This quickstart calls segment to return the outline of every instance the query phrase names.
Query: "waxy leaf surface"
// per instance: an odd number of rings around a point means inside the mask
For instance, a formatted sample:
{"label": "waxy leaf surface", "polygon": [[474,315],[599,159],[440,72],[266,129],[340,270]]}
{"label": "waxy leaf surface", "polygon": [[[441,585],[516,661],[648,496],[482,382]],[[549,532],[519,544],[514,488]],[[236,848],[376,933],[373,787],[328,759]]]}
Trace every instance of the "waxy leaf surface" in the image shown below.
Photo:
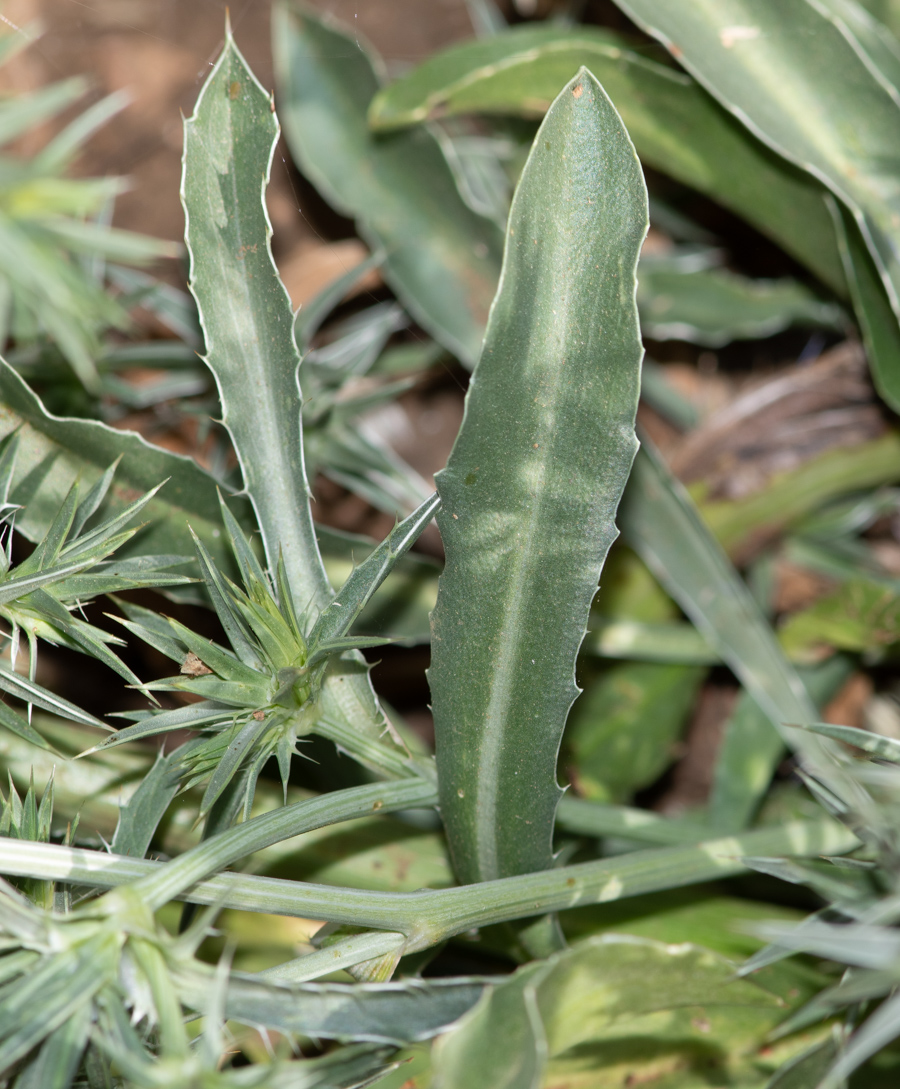
{"label": "waxy leaf surface", "polygon": [[271,231],[263,198],[279,128],[270,98],[252,74],[230,37],[201,93],[194,116],[186,121],[182,197],[186,218],[186,240],[191,258],[190,287],[197,301],[206,342],[206,358],[219,386],[225,423],[233,439],[248,492],[257,512],[271,570],[281,553],[294,597],[304,603],[327,604],[332,592],[320,560],[308,502],[300,418],[301,399],[297,379],[300,358],[294,341],[292,305],[269,252]]}
{"label": "waxy leaf surface", "polygon": [[[616,0],[619,7],[642,28],[664,43],[676,59],[727,109],[773,150],[820,180],[851,209],[880,274],[895,314],[900,316],[900,93],[895,85],[899,61],[854,15],[853,5],[813,0],[681,0],[664,4],[653,0]],[[882,391],[890,391],[898,381],[881,373]]]}
{"label": "waxy leaf surface", "polygon": [[574,665],[605,556],[617,533],[613,519],[637,446],[633,431],[642,357],[635,300],[635,267],[647,226],[646,191],[636,154],[618,115],[596,79],[584,68],[559,96],[540,129],[513,202],[503,271],[481,358],[468,393],[464,423],[447,466],[437,477],[443,508],[438,520],[448,557],[434,610],[431,672],[442,811],[458,876],[468,882],[542,869],[551,865],[551,835],[560,791],[556,781],[556,758],[568,711],[577,694]]}

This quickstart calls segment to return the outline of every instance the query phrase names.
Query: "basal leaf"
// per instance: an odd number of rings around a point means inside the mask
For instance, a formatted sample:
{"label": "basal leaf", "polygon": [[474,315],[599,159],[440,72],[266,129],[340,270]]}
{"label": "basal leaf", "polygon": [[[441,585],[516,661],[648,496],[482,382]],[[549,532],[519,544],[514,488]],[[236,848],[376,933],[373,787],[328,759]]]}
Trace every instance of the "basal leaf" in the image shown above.
{"label": "basal leaf", "polygon": [[435,1064],[438,1083],[445,1089],[532,1089],[538,1089],[546,1059],[578,1046],[600,1043],[607,1034],[628,1035],[629,1021],[639,1035],[642,1017],[662,1011],[691,1010],[696,1018],[708,1007],[743,1006],[762,1012],[761,1031],[770,1026],[780,1001],[759,987],[733,980],[734,966],[721,956],[688,944],[671,945],[626,935],[604,935],[581,943],[543,962],[527,965],[488,993],[436,1047]]}
{"label": "basal leaf", "polygon": [[502,239],[495,225],[474,213],[463,203],[450,170],[435,139],[425,130],[379,138],[369,132],[365,113],[380,84],[380,63],[369,55],[358,39],[323,21],[305,4],[280,2],[273,10],[273,49],[279,88],[279,105],[289,146],[299,166],[337,210],[356,219],[359,231],[374,250],[384,249],[383,274],[414,318],[438,340],[470,366],[476,361],[499,271]]}
{"label": "basal leaf", "polygon": [[[206,338],[207,359],[219,386],[226,421],[240,459],[245,484],[258,516],[271,574],[283,562],[289,589],[300,610],[328,605],[333,593],[321,560],[311,514],[304,466],[298,376],[299,357],[293,335],[293,316],[289,299],[271,257],[269,242],[271,235],[264,194],[279,129],[272,102],[245,63],[228,32],[224,50],[202,91],[194,116],[186,125],[182,192],[187,221],[186,238],[192,261],[191,287],[197,299]],[[320,698],[322,714],[346,723],[353,733],[380,738],[387,723],[375,699],[361,655],[344,654],[331,668]]]}
{"label": "basal leaf", "polygon": [[[229,564],[215,480],[190,459],[151,445],[135,433],[113,429],[97,421],[58,418],[50,414],[10,366],[0,359],[0,439],[17,430],[19,442],[12,498],[25,508],[16,517],[16,528],[33,542],[43,538],[75,480],[82,478],[85,494],[117,458],[121,458],[106,499],[108,515],[121,512],[164,480],[169,481],[143,510],[148,523],[139,536],[120,550],[121,556],[160,553],[193,555],[193,547],[188,523],[223,567]],[[253,514],[239,501],[238,506],[245,521]]]}
{"label": "basal leaf", "polygon": [[448,557],[434,612],[431,677],[442,809],[457,872],[464,882],[542,869],[550,865],[553,821],[560,793],[555,776],[557,754],[567,713],[576,695],[574,665],[605,556],[617,533],[613,519],[636,449],[633,425],[638,393],[641,350],[634,297],[637,256],[647,228],[646,191],[636,154],[617,114],[596,79],[584,69],[561,93],[540,129],[513,202],[503,272],[482,355],[467,397],[465,420],[446,469],[437,477],[443,508],[438,520]]}
{"label": "basal leaf", "polygon": [[273,262],[269,245],[271,230],[263,198],[279,129],[273,103],[246,64],[228,32],[224,50],[204,86],[192,118],[186,121],[182,192],[186,218],[186,240],[191,258],[190,286],[197,302],[206,341],[206,360],[216,379],[223,408],[223,417],[239,457],[245,486],[256,510],[270,567],[273,571],[281,553],[296,597],[305,603],[325,604],[332,594],[319,554],[308,502],[300,418],[301,399],[297,376],[300,361],[293,335],[293,316],[290,301]]}
{"label": "basal leaf", "polygon": [[450,114],[480,112],[541,116],[577,67],[584,64],[599,78],[623,119],[642,162],[702,192],[748,220],[815,272],[831,289],[845,293],[843,273],[822,197],[824,189],[814,180],[775,156],[688,76],[634,49],[630,40],[603,29],[542,25],[519,26],[490,39],[456,45],[438,54],[381,92],[371,104],[370,119],[376,129],[385,130]]}

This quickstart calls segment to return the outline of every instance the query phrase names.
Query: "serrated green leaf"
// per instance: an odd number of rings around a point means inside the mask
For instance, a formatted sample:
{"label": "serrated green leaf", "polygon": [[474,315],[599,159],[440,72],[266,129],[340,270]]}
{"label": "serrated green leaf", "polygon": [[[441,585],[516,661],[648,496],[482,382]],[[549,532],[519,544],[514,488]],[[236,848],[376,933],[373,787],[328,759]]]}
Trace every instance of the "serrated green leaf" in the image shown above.
{"label": "serrated green leaf", "polygon": [[[300,360],[293,340],[291,304],[273,263],[269,247],[270,230],[263,195],[279,127],[270,100],[248,68],[229,35],[223,53],[205,85],[193,119],[187,124],[183,195],[188,221],[187,240],[192,256],[192,280],[207,338],[208,361],[219,385],[226,417],[245,477],[245,484],[258,514],[270,572],[282,559],[293,596],[304,608],[313,603],[321,609],[333,593],[321,561],[310,512],[304,471],[297,367]],[[323,714],[345,723],[352,737],[380,738],[386,724],[359,658],[347,654],[329,672],[320,699]],[[216,698],[230,698],[208,682],[180,687]]]}
{"label": "serrated green leaf", "polygon": [[413,317],[440,342],[471,367],[478,358],[490,301],[499,275],[502,238],[495,225],[472,212],[461,199],[450,170],[436,141],[427,130],[378,138],[369,133],[365,114],[380,85],[378,60],[370,57],[357,37],[323,21],[306,5],[293,2],[276,4],[273,13],[273,50],[286,137],[297,164],[338,211],[356,218],[360,232],[374,250],[384,249],[383,274]]}
{"label": "serrated green leaf", "polygon": [[550,867],[552,828],[560,791],[556,783],[556,760],[566,716],[576,695],[574,665],[605,556],[617,533],[613,518],[637,447],[633,431],[642,356],[634,297],[634,269],[647,226],[646,192],[636,154],[617,114],[595,78],[584,69],[561,93],[540,130],[513,201],[503,275],[478,368],[467,397],[465,420],[446,469],[437,476],[443,508],[438,520],[448,558],[434,610],[431,679],[442,809],[457,872],[465,882]]}
{"label": "serrated green leaf", "polygon": [[270,248],[271,229],[263,197],[279,128],[272,101],[248,67],[228,32],[225,47],[202,90],[193,117],[186,121],[182,196],[186,217],[186,239],[191,259],[190,288],[197,302],[206,341],[206,360],[216,379],[223,408],[223,420],[234,441],[246,488],[256,509],[270,568],[274,569],[280,550],[296,595],[321,604],[328,601],[332,592],[320,560],[307,497],[300,419],[301,398],[296,374],[300,360],[293,337],[291,304],[272,259]]}
{"label": "serrated green leaf", "polygon": [[452,46],[385,89],[372,103],[370,118],[377,130],[456,113],[477,112],[542,115],[575,69],[584,64],[598,77],[621,115],[642,162],[702,192],[744,218],[781,245],[841,295],[846,292],[842,269],[823,199],[824,187],[769,152],[688,76],[637,51],[630,40],[604,29],[540,25],[517,26],[491,39]]}

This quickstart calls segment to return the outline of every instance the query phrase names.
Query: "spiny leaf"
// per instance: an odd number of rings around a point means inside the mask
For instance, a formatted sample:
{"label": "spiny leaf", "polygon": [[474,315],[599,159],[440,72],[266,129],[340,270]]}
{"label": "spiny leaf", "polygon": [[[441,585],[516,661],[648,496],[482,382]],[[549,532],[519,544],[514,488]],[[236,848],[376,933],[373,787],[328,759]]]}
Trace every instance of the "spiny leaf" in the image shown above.
{"label": "spiny leaf", "polygon": [[321,563],[308,502],[299,414],[301,402],[297,373],[300,360],[293,337],[291,304],[270,254],[271,230],[260,184],[267,180],[279,128],[272,101],[243,60],[229,31],[223,51],[202,90],[192,117],[186,121],[182,196],[187,220],[186,241],[191,257],[190,288],[197,302],[206,341],[206,360],[216,379],[223,408],[223,420],[233,439],[247,490],[257,513],[270,569],[274,569],[280,548],[296,595],[323,604],[330,599],[331,589]]}
{"label": "spiny leaf", "polygon": [[560,792],[556,782],[557,754],[566,716],[576,695],[574,664],[606,554],[617,533],[613,519],[637,446],[633,430],[642,353],[634,297],[637,256],[647,228],[646,192],[636,155],[622,123],[598,82],[584,69],[560,94],[542,125],[517,190],[510,216],[504,270],[480,361],[467,397],[465,420],[447,467],[437,477],[443,508],[438,520],[448,557],[434,610],[431,679],[442,810],[459,879],[474,881],[550,867],[552,827]]}

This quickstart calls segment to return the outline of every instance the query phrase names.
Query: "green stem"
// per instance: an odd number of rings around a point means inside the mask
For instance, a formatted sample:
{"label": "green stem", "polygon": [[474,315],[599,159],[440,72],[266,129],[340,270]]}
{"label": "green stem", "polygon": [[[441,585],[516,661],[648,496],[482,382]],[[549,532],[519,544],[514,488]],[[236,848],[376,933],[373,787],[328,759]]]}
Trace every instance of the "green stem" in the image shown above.
{"label": "green stem", "polygon": [[159,871],[138,881],[136,888],[151,909],[156,910],[211,874],[217,873],[238,859],[300,834],[347,820],[409,808],[437,805],[437,790],[433,784],[417,778],[369,785],[335,792],[295,803],[258,816],[218,834],[194,847],[167,864]]}
{"label": "green stem", "polygon": [[387,931],[375,931],[350,936],[324,948],[255,974],[257,978],[276,982],[296,983],[309,981],[342,969],[347,969],[363,962],[395,952],[407,942],[403,933]]}
{"label": "green stem", "polygon": [[[252,911],[318,919],[376,929],[402,932],[408,939],[406,953],[424,949],[471,928],[705,882],[745,872],[744,857],[761,855],[810,857],[853,851],[859,840],[841,824],[827,819],[795,822],[690,846],[657,848],[603,860],[443,890],[426,890],[410,893],[387,893],[319,885],[223,872],[176,895],[189,901]],[[99,852],[0,838],[0,873],[110,888],[158,874],[174,863],[162,864]]]}

